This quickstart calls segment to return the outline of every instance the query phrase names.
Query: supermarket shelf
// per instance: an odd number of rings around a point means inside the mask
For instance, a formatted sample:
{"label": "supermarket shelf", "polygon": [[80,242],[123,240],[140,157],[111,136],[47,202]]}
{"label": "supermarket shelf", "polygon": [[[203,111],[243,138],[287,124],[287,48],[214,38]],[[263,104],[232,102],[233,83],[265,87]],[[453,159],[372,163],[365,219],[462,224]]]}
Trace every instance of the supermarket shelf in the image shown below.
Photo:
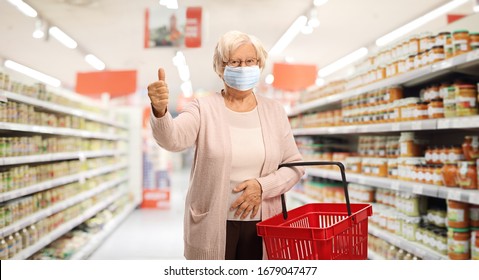
{"label": "supermarket shelf", "polygon": [[37,107],[48,111],[71,115],[106,124],[120,128],[127,129],[127,127],[114,121],[94,113],[89,112],[82,110],[53,103],[36,99],[31,97],[25,96],[8,91],[4,91],[0,90],[6,98],[12,100]]}
{"label": "supermarket shelf", "polygon": [[81,215],[60,226],[42,238],[37,242],[31,246],[22,250],[11,259],[22,260],[26,259],[58,238],[67,233],[80,224],[92,217],[126,193],[125,191],[120,191],[115,194],[95,205],[87,210]]}
{"label": "supermarket shelf", "polygon": [[432,260],[447,260],[448,257],[437,252],[419,243],[415,242],[409,241],[399,236],[380,229],[374,226],[369,225],[369,233],[390,243],[397,247],[401,248],[423,259]]}
{"label": "supermarket shelf", "polygon": [[126,154],[126,151],[114,150],[102,150],[98,151],[89,151],[67,152],[46,154],[30,155],[24,156],[6,157],[0,158],[0,165],[4,166],[7,165],[12,165],[30,163],[34,163],[45,162],[66,160],[77,159],[83,160],[87,158],[103,157],[112,156],[118,156]]}
{"label": "supermarket shelf", "polygon": [[[479,66],[479,49],[468,53],[464,54],[409,72],[389,78],[361,87],[338,94],[332,95],[309,102],[301,104],[293,108],[288,115],[293,116],[301,114],[325,106],[337,103],[344,99],[359,95],[368,92],[390,86],[399,85],[411,86],[432,80],[443,75],[454,72],[467,72],[467,69],[477,67]],[[477,74],[477,71],[468,71]]]}
{"label": "supermarket shelf", "polygon": [[[383,230],[377,228],[368,224],[368,232],[390,243],[411,253],[423,259],[433,260],[448,259],[448,257],[438,253],[428,248],[421,244],[414,242],[409,241],[401,237]],[[302,201],[304,203],[313,203],[318,201],[295,191],[290,191],[292,192],[288,192],[288,195]],[[370,251],[368,249],[368,256],[370,255]]]}
{"label": "supermarket shelf", "polygon": [[55,179],[43,182],[23,188],[4,193],[0,193],[0,202],[3,202],[30,194],[49,189],[66,184],[77,181],[84,181],[86,178],[90,178],[107,173],[125,168],[128,166],[126,163],[121,163],[108,166],[106,166],[72,175],[65,176]]}
{"label": "supermarket shelf", "polygon": [[385,258],[371,250],[368,250],[368,259],[371,260],[385,260]]}
{"label": "supermarket shelf", "polygon": [[102,230],[102,231],[98,233],[91,238],[86,245],[73,255],[70,259],[73,260],[83,260],[88,258],[104,241],[108,237],[126,218],[135,208],[135,205],[131,204],[126,206],[122,213],[121,213],[107,224]]}
{"label": "supermarket shelf", "polygon": [[292,190],[294,191],[291,191],[287,192],[287,196],[293,199],[295,199],[300,201],[303,203],[308,204],[313,203],[317,203],[319,202],[315,199],[303,193],[296,191]]}
{"label": "supermarket shelf", "polygon": [[21,220],[1,229],[0,230],[0,237],[4,237],[9,235],[21,229],[45,218],[61,211],[98,194],[123,182],[127,181],[129,177],[125,176],[120,178],[107,182],[101,184],[95,188],[85,192],[83,192],[64,201],[58,203],[46,209],[37,212],[32,215],[28,216]]}
{"label": "supermarket shelf", "polygon": [[360,133],[392,132],[411,131],[424,131],[429,130],[452,129],[479,129],[479,116],[472,116],[470,117],[461,117],[445,119],[433,119],[410,121],[390,123],[382,123],[362,125],[339,126],[331,127],[303,128],[293,129],[293,133],[295,136],[308,135],[324,135]]}
{"label": "supermarket shelf", "polygon": [[[479,191],[475,190],[468,190],[456,188],[450,188],[443,186],[439,186],[414,182],[404,181],[393,179],[361,175],[362,174],[347,173],[346,178],[348,182],[356,183],[366,185],[398,191],[402,191],[431,197],[444,198],[475,204],[479,204]],[[308,175],[341,181],[340,173],[338,171],[316,168],[307,168],[306,171],[307,175]]]}
{"label": "supermarket shelf", "polygon": [[115,135],[109,133],[93,132],[85,130],[74,129],[68,128],[64,128],[45,126],[32,125],[12,123],[0,122],[0,130],[5,130],[25,132],[43,134],[73,136],[85,138],[90,138],[112,140],[127,140],[127,138]]}

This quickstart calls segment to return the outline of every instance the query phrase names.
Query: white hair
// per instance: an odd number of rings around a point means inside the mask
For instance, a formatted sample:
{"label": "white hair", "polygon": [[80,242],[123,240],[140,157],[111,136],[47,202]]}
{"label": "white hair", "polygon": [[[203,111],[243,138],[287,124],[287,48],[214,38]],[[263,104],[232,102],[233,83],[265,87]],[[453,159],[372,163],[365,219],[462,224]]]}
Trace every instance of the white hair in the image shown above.
{"label": "white hair", "polygon": [[216,73],[221,77],[222,77],[226,63],[230,60],[230,55],[239,47],[245,44],[252,44],[256,51],[258,62],[259,67],[261,70],[264,68],[266,59],[268,55],[261,42],[254,36],[238,31],[229,31],[222,36],[219,40],[216,46],[213,58],[213,67]]}

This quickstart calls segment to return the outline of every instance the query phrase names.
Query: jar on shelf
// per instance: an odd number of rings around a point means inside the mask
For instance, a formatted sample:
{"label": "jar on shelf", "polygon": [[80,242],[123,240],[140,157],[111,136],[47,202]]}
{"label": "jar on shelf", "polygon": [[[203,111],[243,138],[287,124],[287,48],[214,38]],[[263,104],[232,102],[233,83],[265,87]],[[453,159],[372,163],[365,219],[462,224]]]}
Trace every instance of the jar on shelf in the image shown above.
{"label": "jar on shelf", "polygon": [[348,172],[355,173],[361,173],[361,158],[359,157],[348,157],[346,160],[346,168]]}
{"label": "jar on shelf", "polygon": [[397,179],[398,175],[398,160],[395,158],[389,158],[388,160],[388,164],[387,168],[388,172],[387,177],[391,179]]}
{"label": "jar on shelf", "polygon": [[471,260],[479,260],[479,228],[472,228],[471,231]]}
{"label": "jar on shelf", "polygon": [[447,162],[442,166],[442,171],[443,185],[447,187],[458,187],[457,180],[457,173],[458,171],[456,162]]}
{"label": "jar on shelf", "polygon": [[413,97],[411,98],[405,98],[400,100],[400,106],[399,111],[400,109],[400,115],[399,113],[400,119],[397,121],[408,121],[413,119],[414,110],[416,103],[420,101],[419,98],[415,98]]}
{"label": "jar on shelf", "polygon": [[452,146],[447,149],[447,157],[446,161],[452,162],[456,162],[464,160],[464,157],[463,152],[461,147],[457,146]]}
{"label": "jar on shelf", "polygon": [[421,102],[417,102],[415,107],[413,111],[413,119],[418,120],[424,119],[428,119],[429,118],[428,109],[428,102],[420,101]]}
{"label": "jar on shelf", "polygon": [[468,228],[469,226],[469,213],[470,215],[469,209],[470,205],[467,203],[451,200],[447,200],[447,223],[448,227],[457,228]]}
{"label": "jar on shelf", "polygon": [[433,170],[432,179],[432,184],[439,186],[443,186],[444,185],[443,183],[444,181],[442,171],[442,165],[437,164],[433,164],[435,165],[432,165]]}
{"label": "jar on shelf", "polygon": [[470,218],[470,226],[475,228],[479,228],[479,205],[475,204],[471,204],[469,209],[470,211],[469,220]]}
{"label": "jar on shelf", "polygon": [[422,63],[423,60],[422,60],[425,53],[425,51],[420,51],[414,58],[414,68],[417,69],[421,68],[423,66]]}
{"label": "jar on shelf", "polygon": [[471,238],[469,229],[455,228],[448,228],[448,255],[449,259],[454,260],[470,260],[470,238]]}
{"label": "jar on shelf", "polygon": [[456,92],[456,116],[470,116],[477,115],[478,111],[476,97],[477,99],[477,90],[475,85],[471,84],[461,84],[457,85]]}
{"label": "jar on shelf", "polygon": [[433,154],[433,148],[430,146],[428,146],[425,150],[424,157],[426,161],[427,164],[430,164],[434,163],[433,160],[432,156]]}
{"label": "jar on shelf", "polygon": [[444,114],[446,118],[451,118],[456,117],[456,88],[455,86],[451,86],[447,88],[447,92],[443,100],[444,106]]}
{"label": "jar on shelf", "polygon": [[477,189],[477,172],[476,165],[474,161],[459,161],[457,165],[458,165],[457,178],[457,185],[463,189]]}
{"label": "jar on shelf", "polygon": [[400,146],[400,156],[403,157],[416,157],[421,156],[426,142],[422,139],[418,139],[413,132],[402,132],[399,140]]}
{"label": "jar on shelf", "polygon": [[454,47],[453,42],[452,35],[446,35],[446,42],[444,46],[445,58],[445,59],[452,58],[454,55]]}
{"label": "jar on shelf", "polygon": [[451,85],[451,83],[447,82],[442,82],[439,87],[439,96],[438,96],[441,100],[445,99],[448,93],[448,89]]}
{"label": "jar on shelf", "polygon": [[415,55],[409,55],[406,60],[405,63],[405,68],[406,72],[411,71],[415,69],[415,56],[417,55],[413,54]]}
{"label": "jar on shelf", "polygon": [[470,49],[473,50],[479,49],[479,33],[475,32],[476,33],[471,33],[469,34],[470,44]]}
{"label": "jar on shelf", "polygon": [[439,118],[444,118],[444,109],[443,100],[439,98],[433,98],[428,104],[428,117],[432,119]]}
{"label": "jar on shelf", "polygon": [[465,136],[465,139],[462,145],[462,148],[465,160],[474,160],[479,159],[479,136],[473,135],[475,136]]}
{"label": "jar on shelf", "polygon": [[429,63],[435,63],[441,61],[445,59],[444,48],[443,46],[435,46],[429,50],[428,55],[428,59]]}
{"label": "jar on shelf", "polygon": [[457,30],[453,32],[453,45],[454,49],[453,50],[454,56],[462,54],[467,52],[470,51],[469,34],[468,30]]}
{"label": "jar on shelf", "polygon": [[379,177],[387,177],[388,172],[387,169],[387,159],[385,158],[372,158],[370,164],[371,162],[371,175]]}
{"label": "jar on shelf", "polygon": [[445,32],[441,32],[437,34],[434,47],[435,46],[442,46],[444,47],[446,43],[447,37],[451,35],[451,33],[446,31]]}

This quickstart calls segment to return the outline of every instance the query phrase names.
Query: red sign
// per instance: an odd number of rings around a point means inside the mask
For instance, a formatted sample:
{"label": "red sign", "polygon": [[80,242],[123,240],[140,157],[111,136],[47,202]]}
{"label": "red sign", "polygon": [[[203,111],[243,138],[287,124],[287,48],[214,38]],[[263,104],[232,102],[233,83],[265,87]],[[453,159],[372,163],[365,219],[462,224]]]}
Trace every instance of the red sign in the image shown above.
{"label": "red sign", "polygon": [[202,7],[189,7],[186,11],[186,15],[185,38],[185,46],[189,48],[194,48],[201,47],[202,20]]}
{"label": "red sign", "polygon": [[273,72],[274,78],[273,87],[276,88],[285,90],[294,91],[302,90],[314,84],[316,80],[317,74],[317,70],[316,65],[289,64],[287,63],[275,63],[273,66]]}
{"label": "red sign", "polygon": [[134,93],[137,88],[137,70],[125,70],[123,71],[101,71],[77,73],[76,88],[76,92],[84,95],[95,96],[99,96],[103,93],[109,93],[111,97],[116,97],[128,95]]}
{"label": "red sign", "polygon": [[169,188],[167,189],[144,189],[143,192],[143,197],[141,205],[141,208],[149,208],[162,209],[166,209],[170,208],[170,192]]}

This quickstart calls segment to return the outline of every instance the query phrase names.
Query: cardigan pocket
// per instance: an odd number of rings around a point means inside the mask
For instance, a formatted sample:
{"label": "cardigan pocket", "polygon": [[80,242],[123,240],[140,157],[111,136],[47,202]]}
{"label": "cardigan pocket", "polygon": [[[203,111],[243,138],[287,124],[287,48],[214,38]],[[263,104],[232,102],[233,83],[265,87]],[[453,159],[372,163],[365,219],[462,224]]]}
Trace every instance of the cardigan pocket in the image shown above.
{"label": "cardigan pocket", "polygon": [[202,213],[197,214],[190,206],[189,209],[191,217],[194,223],[198,223],[206,217],[209,212],[209,211]]}

